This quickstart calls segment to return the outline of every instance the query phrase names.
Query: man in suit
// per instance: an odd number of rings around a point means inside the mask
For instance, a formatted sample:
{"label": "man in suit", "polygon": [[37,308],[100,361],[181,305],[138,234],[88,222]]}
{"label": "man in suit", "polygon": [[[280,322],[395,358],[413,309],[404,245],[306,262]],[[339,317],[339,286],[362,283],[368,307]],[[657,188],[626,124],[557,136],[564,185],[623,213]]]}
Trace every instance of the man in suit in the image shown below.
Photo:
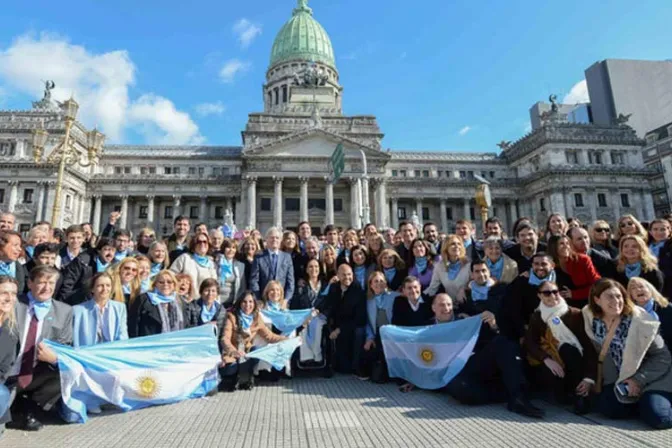
{"label": "man in suit", "polygon": [[72,336],[73,318],[72,309],[69,305],[53,300],[54,293],[59,274],[55,268],[48,266],[37,266],[31,271],[28,281],[29,293],[20,297],[16,307],[20,344],[19,354],[7,380],[8,387],[16,389],[16,398],[11,408],[13,421],[7,427],[30,431],[40,430],[42,423],[34,416],[37,410],[50,411],[55,410],[63,412],[62,417],[67,420],[67,413],[62,404],[57,355],[41,342],[46,339],[65,345],[72,345]]}
{"label": "man in suit", "polygon": [[278,281],[284,287],[285,297],[287,301],[291,300],[294,292],[294,274],[293,263],[290,254],[280,251],[281,233],[276,227],[272,227],[266,232],[265,241],[266,248],[261,254],[257,256],[252,264],[250,280],[250,288],[254,293],[257,299],[261,299],[261,293],[264,289],[269,281],[274,280]]}

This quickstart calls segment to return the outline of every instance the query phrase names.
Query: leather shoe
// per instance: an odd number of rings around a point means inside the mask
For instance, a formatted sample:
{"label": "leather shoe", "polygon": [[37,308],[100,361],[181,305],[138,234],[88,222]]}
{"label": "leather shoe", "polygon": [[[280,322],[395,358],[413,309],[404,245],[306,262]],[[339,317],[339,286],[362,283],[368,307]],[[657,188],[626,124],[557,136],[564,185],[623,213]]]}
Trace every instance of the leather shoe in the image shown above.
{"label": "leather shoe", "polygon": [[544,410],[536,407],[526,398],[522,397],[518,397],[509,403],[508,406],[509,411],[522,415],[527,416],[533,418],[542,418],[545,414]]}
{"label": "leather shoe", "polygon": [[37,431],[41,429],[44,425],[32,414],[29,413],[24,416],[18,420],[13,421],[6,424],[7,428],[20,430],[27,431]]}

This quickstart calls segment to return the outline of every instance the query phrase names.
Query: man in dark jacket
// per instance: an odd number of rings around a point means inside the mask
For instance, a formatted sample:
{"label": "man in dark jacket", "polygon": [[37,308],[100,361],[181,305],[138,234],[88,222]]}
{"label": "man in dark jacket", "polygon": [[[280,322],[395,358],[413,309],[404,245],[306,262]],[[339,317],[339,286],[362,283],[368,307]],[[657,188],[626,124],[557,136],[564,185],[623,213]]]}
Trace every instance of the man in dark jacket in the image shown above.
{"label": "man in dark jacket", "polygon": [[169,258],[172,263],[175,260],[181,255],[189,251],[190,240],[189,236],[190,226],[190,222],[187,216],[180,215],[174,219],[174,232],[169,238],[164,241],[167,247],[169,254]]}
{"label": "man in dark jacket", "polygon": [[62,274],[63,282],[56,296],[56,300],[74,305],[84,302],[87,298],[89,291],[88,283],[92,276],[97,273],[105,270],[113,263],[116,250],[113,241],[107,238],[100,238],[97,244],[95,254],[82,253],[63,269]]}
{"label": "man in dark jacket", "polygon": [[532,266],[532,257],[538,252],[542,252],[546,250],[546,244],[540,241],[537,230],[530,223],[523,223],[518,226],[516,230],[516,244],[505,250],[505,254],[517,262],[519,274],[530,270]]}
{"label": "man in dark jacket", "polygon": [[399,245],[394,248],[406,265],[407,267],[412,265],[413,256],[411,248],[411,244],[417,237],[417,230],[411,222],[407,221],[402,221],[399,225],[399,232],[401,233],[402,241]]}

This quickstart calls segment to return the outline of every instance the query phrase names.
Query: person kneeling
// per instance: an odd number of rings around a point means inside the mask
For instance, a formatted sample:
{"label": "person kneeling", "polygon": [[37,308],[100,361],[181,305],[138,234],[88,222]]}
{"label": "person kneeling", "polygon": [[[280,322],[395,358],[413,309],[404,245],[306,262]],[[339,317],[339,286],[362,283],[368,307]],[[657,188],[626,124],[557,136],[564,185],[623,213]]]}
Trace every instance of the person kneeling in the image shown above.
{"label": "person kneeling", "polygon": [[223,348],[222,361],[222,367],[220,367],[220,375],[222,379],[219,389],[232,392],[237,388],[251,390],[254,386],[253,370],[258,360],[246,357],[246,354],[255,349],[252,344],[257,335],[269,343],[275,343],[285,340],[285,336],[273,334],[266,326],[261,318],[256,300],[253,292],[248,291],[237,300],[231,312],[227,314],[221,344]]}

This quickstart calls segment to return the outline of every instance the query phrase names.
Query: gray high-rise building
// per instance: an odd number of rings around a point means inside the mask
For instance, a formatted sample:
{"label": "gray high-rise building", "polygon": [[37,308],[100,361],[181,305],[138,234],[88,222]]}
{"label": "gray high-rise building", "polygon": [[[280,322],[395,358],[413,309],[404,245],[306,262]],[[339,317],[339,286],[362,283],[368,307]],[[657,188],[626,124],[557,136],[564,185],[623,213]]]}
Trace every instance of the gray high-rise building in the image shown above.
{"label": "gray high-rise building", "polygon": [[585,72],[594,123],[604,125],[612,124],[621,114],[625,116],[632,114],[627,124],[635,129],[639,137],[644,137],[646,133],[672,121],[672,61],[650,61],[640,60],[606,59],[589,67]]}
{"label": "gray high-rise building", "polygon": [[[591,107],[589,103],[579,103],[577,104],[558,104],[558,110],[559,114],[563,115],[567,122],[571,123],[584,124],[592,123]],[[529,109],[531,125],[531,130],[533,131],[541,127],[543,123],[541,118],[542,114],[550,112],[553,109],[550,103],[540,101],[535,104]]]}

